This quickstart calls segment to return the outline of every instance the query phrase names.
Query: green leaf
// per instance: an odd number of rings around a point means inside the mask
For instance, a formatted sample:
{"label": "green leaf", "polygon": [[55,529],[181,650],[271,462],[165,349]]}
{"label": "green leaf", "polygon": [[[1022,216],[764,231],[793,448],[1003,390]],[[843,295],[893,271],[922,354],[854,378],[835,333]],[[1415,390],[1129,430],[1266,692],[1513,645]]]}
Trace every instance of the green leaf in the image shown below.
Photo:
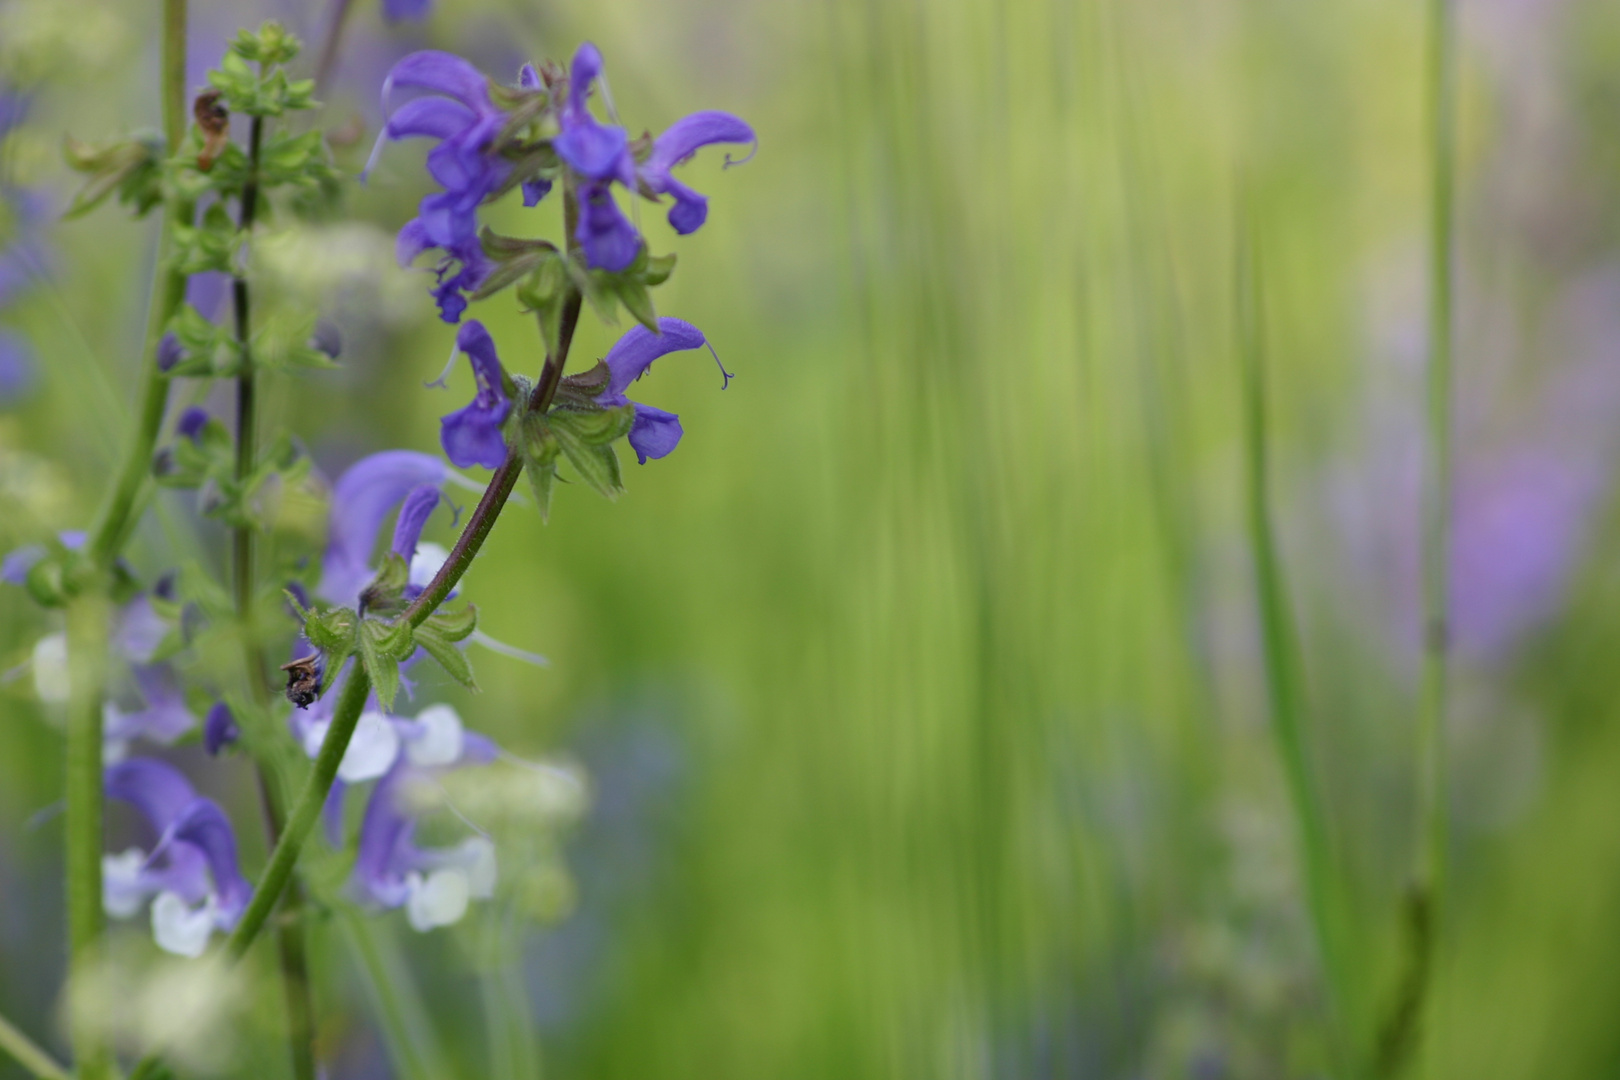
{"label": "green leaf", "polygon": [[638,321],[656,334],[660,332],[656,313],[648,287],[641,278],[626,273],[618,276],[615,285],[618,296],[626,308]]}
{"label": "green leaf", "polygon": [[496,294],[532,273],[545,261],[545,256],[538,254],[525,254],[512,257],[498,263],[473,294],[470,299],[480,300]]}
{"label": "green leaf", "polygon": [[360,618],[352,608],[333,608],[318,612],[304,612],[304,634],[312,645],[329,656],[340,651],[346,657],[353,649]]}
{"label": "green leaf", "polygon": [[469,662],[463,652],[446,637],[431,627],[428,622],[415,630],[415,641],[447,671],[459,683],[476,692],[478,688]]}
{"label": "green leaf", "polygon": [[556,462],[560,449],[559,442],[552,433],[544,416],[525,412],[516,446],[521,457],[536,505],[544,522],[549,522],[549,508],[556,475]]}
{"label": "green leaf", "polygon": [[451,641],[460,641],[468,637],[476,628],[478,616],[476,606],[469,604],[466,608],[452,612],[441,609],[428,617],[417,630],[427,627]]}
{"label": "green leaf", "polygon": [[[616,498],[623,490],[619,460],[606,434],[622,427],[621,435],[629,431],[629,423],[624,421],[620,410],[606,410],[598,414],[578,413],[568,410],[560,410],[548,417],[553,435],[562,451],[582,480],[605,497]],[[633,421],[633,406],[624,406],[629,415]]]}

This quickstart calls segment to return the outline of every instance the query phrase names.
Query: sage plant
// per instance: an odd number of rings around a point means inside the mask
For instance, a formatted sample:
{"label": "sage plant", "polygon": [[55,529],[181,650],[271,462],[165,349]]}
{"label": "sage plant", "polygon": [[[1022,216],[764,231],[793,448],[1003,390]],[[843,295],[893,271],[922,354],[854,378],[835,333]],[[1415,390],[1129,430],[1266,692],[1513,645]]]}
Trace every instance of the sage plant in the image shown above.
{"label": "sage plant", "polygon": [[[67,834],[74,992],[97,980],[105,963],[103,917],[146,920],[159,949],[233,965],[268,927],[275,930],[293,1075],[309,1080],[318,1074],[305,936],[309,904],[362,916],[398,908],[418,932],[452,924],[500,888],[503,853],[495,835],[469,816],[459,842],[421,845],[417,825],[453,773],[509,766],[540,792],[542,827],[554,827],[580,806],[582,778],[563,766],[517,761],[448,704],[413,704],[414,669],[431,664],[471,691],[477,688],[466,646],[481,639],[476,605],[456,589],[524,474],[543,518],[558,479],[572,479],[612,499],[624,489],[616,444],[627,441],[641,463],[671,454],[684,434],[678,416],[627,396],[658,358],[710,347],[699,328],[656,311],[652,291],[673,273],[675,255],[653,255],[619,198],[665,203],[676,234],[690,234],[707,220],[708,199],[678,179],[678,166],[707,144],[753,144],[753,129],[729,113],[695,112],[656,137],[633,138],[592,100],[605,64],[594,44],[581,44],[568,66],[527,63],[507,85],[448,52],[420,51],[398,61],[381,89],[386,120],[373,159],[394,139],[433,139],[426,167],[437,188],[397,233],[402,266],[431,256],[432,299],[475,375],[473,399],[441,418],[442,456],[380,448],[327,484],[292,431],[260,431],[260,382],[339,365],[343,342],[320,312],[264,306],[255,288],[254,248],[267,222],[336,212],[344,183],[318,125],[297,117],[318,108],[314,81],[295,77],[301,44],[275,22],[237,35],[182,119],[177,71],[183,71],[184,2],[166,0],[164,136],[144,134],[97,147],[68,140],[68,159],[88,180],[68,212],[76,217],[114,200],[139,217],[161,210],[164,230],[135,436],[96,521],[8,554],[1,576],[45,608],[67,612],[67,631],[35,654],[36,673],[65,666],[69,692]],[[229,550],[222,574],[185,559],[144,581],[121,556],[156,487],[188,492],[199,517],[217,522]],[[243,754],[256,768],[272,853],[256,873],[241,864],[237,822],[154,749],[199,740],[213,756]],[[535,373],[507,370],[499,342],[468,308],[504,293],[535,318],[545,361]],[[493,471],[450,551],[421,541],[427,522],[448,510],[452,467]],[[497,234],[481,221],[484,206],[510,196],[539,214],[560,210],[563,242]],[[566,372],[583,305],[611,323],[625,310],[634,323],[600,361]],[[108,1032],[81,1015],[73,1030],[77,1076],[119,1075]],[[105,801],[146,821],[156,842],[115,852],[101,850]],[[304,872],[311,836],[324,816],[328,846],[347,867],[339,877]],[[0,1045],[42,1076],[60,1069],[9,1024],[0,1024]],[[229,281],[230,317],[217,323],[208,305],[188,302],[208,276]],[[288,526],[286,506],[325,500],[324,538]],[[217,382],[234,391],[234,416],[214,416],[202,405]],[[161,1075],[163,1046],[146,1049],[135,1076]],[[346,829],[348,800],[365,799],[357,830]],[[391,16],[418,14],[423,5],[388,4]],[[234,656],[228,673],[201,658]]]}

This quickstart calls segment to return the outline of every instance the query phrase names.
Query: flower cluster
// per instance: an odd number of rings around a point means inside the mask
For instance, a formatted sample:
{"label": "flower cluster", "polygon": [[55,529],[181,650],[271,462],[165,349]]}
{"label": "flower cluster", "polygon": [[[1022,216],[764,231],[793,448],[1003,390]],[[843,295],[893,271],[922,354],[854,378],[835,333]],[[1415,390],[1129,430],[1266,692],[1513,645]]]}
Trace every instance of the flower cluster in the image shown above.
{"label": "flower cluster", "polygon": [[[427,159],[429,173],[445,190],[423,198],[419,213],[398,235],[398,255],[403,266],[430,250],[441,251],[434,294],[445,322],[460,322],[470,298],[488,286],[497,264],[480,240],[477,207],[519,186],[526,206],[539,204],[560,180],[577,200],[572,238],[578,245],[586,268],[617,274],[631,269],[644,252],[645,242],[613,196],[613,184],[657,203],[667,194],[673,201],[667,220],[682,236],[698,229],[707,218],[707,198],[675,178],[671,170],[707,144],[755,142],[754,132],[745,122],[728,113],[707,110],[684,117],[655,139],[630,140],[624,127],[601,122],[589,109],[592,89],[602,79],[603,59],[595,46],[587,42],[578,48],[566,76],[553,66],[524,65],[516,88],[497,87],[465,59],[433,50],[410,54],[395,66],[384,85],[384,108],[389,116],[381,139],[421,137],[437,140]],[[392,109],[393,91],[414,88],[427,94]]]}

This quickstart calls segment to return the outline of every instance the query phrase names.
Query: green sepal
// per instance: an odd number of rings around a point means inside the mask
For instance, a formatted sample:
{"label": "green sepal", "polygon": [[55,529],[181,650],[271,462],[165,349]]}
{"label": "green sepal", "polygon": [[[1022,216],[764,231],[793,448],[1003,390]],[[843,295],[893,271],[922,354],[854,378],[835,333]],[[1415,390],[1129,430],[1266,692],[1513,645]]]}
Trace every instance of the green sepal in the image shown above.
{"label": "green sepal", "polygon": [[162,189],[164,142],[162,137],[153,133],[146,133],[103,147],[94,147],[69,137],[64,140],[64,156],[72,169],[90,176],[85,185],[74,197],[64,217],[70,219],[84,215],[116,191],[119,203],[132,207],[137,217],[143,216],[162,201]]}
{"label": "green sepal", "polygon": [[334,171],[327,160],[322,131],[316,130],[295,135],[281,131],[266,140],[260,154],[260,183],[262,188],[290,185],[309,187],[319,186]]}
{"label": "green sepal", "polygon": [[304,624],[304,635],[311,645],[331,658],[338,654],[345,657],[354,649],[359,616],[354,610],[346,607],[330,608],[321,611],[305,610],[299,606],[295,597],[287,593]]}
{"label": "green sepal", "polygon": [[159,485],[174,488],[193,488],[199,486],[211,477],[221,481],[230,478],[234,470],[234,447],[230,434],[218,419],[209,419],[195,439],[180,437],[171,445],[160,449],[154,457],[153,476]]}
{"label": "green sepal", "polygon": [[542,260],[535,269],[529,280],[518,288],[518,299],[525,307],[537,315],[548,356],[554,356],[559,352],[563,311],[568,297],[569,263],[562,256]]}
{"label": "green sepal", "polygon": [[475,693],[478,689],[471,666],[464,653],[447,637],[432,627],[429,622],[425,622],[414,631],[414,639],[452,678]]}
{"label": "green sepal", "polygon": [[263,64],[276,65],[288,63],[298,55],[302,46],[301,40],[276,21],[272,20],[264,23],[255,31],[240,29],[229,44],[229,50],[244,60]]}
{"label": "green sepal", "polygon": [[204,214],[202,223],[196,227],[178,224],[172,226],[175,267],[179,272],[189,275],[210,271],[232,272],[235,256],[240,244],[240,237],[236,226],[222,203],[215,202]]}
{"label": "green sepal", "polygon": [[409,656],[415,646],[412,628],[407,620],[391,621],[365,619],[360,622],[358,642],[360,656],[377,695],[385,710],[391,711],[400,686],[399,662]]}
{"label": "green sepal", "polygon": [[361,614],[370,612],[391,615],[404,609],[403,593],[409,582],[409,564],[400,554],[391,551],[384,558],[377,574],[361,593],[359,600]]}
{"label": "green sepal", "polygon": [[549,508],[556,475],[556,461],[561,449],[560,445],[543,416],[525,411],[522,415],[515,445],[521,457],[535,502],[544,523],[549,521]]}
{"label": "green sepal", "polygon": [[417,629],[430,628],[436,633],[453,642],[463,640],[471,635],[476,628],[478,619],[477,606],[469,604],[466,608],[456,611],[438,610],[424,621]]}
{"label": "green sepal", "polygon": [[634,420],[634,406],[627,405],[616,408],[592,411],[556,409],[547,418],[552,435],[580,478],[601,494],[609,498],[616,498],[623,490],[620,463],[611,443],[627,435]]}

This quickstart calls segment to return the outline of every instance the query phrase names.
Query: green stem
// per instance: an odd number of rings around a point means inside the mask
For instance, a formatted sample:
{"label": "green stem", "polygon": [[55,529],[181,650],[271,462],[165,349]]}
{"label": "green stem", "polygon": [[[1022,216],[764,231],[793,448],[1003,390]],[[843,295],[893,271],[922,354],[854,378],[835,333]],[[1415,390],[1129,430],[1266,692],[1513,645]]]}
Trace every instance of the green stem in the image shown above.
{"label": "green stem", "polygon": [[67,888],[72,1006],[71,1039],[80,1080],[100,1080],[113,1075],[113,1059],[96,1017],[88,1013],[95,980],[102,976],[104,926],[102,868],[104,792],[102,780],[103,697],[111,605],[101,592],[90,592],[73,600],[67,612],[70,691],[66,744],[65,811]]}
{"label": "green stem", "polygon": [[1426,405],[1427,471],[1423,521],[1424,665],[1418,732],[1422,826],[1420,878],[1428,894],[1431,911],[1437,911],[1444,888],[1448,826],[1444,740],[1449,642],[1449,558],[1453,461],[1452,433],[1453,333],[1454,76],[1450,0],[1430,0],[1430,41],[1429,60],[1432,164],[1430,280],[1430,343]]}
{"label": "green stem", "polygon": [[1238,311],[1247,481],[1247,514],[1260,616],[1264,669],[1274,733],[1297,823],[1309,912],[1325,978],[1331,1028],[1341,1068],[1348,1066],[1347,1042],[1341,1032],[1344,985],[1339,936],[1333,917],[1333,872],[1322,796],[1307,753],[1304,726],[1307,710],[1298,638],[1276,540],[1269,490],[1270,474],[1267,429],[1267,399],[1259,255],[1247,221],[1240,236]]}
{"label": "green stem", "polygon": [[4,1018],[0,1015],[0,1051],[4,1051],[32,1075],[43,1080],[72,1080],[66,1068],[56,1062],[50,1055]]}

